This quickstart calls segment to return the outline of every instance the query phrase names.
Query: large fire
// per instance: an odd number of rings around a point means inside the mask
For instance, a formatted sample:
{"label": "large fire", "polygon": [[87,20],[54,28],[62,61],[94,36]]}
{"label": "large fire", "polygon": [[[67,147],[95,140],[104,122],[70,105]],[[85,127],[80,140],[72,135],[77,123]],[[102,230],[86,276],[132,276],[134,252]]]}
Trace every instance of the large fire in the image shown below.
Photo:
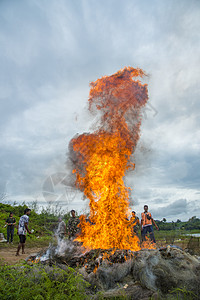
{"label": "large fire", "polygon": [[75,165],[73,172],[76,176],[76,186],[81,189],[89,200],[90,212],[89,221],[82,215],[80,225],[82,233],[78,236],[77,240],[83,243],[84,247],[92,249],[102,248],[103,249],[115,248],[122,249],[129,249],[135,251],[139,250],[140,246],[138,237],[132,233],[130,223],[128,219],[130,212],[129,206],[130,188],[126,187],[124,183],[124,178],[127,171],[135,168],[131,161],[137,142],[139,138],[142,112],[141,111],[148,99],[147,84],[142,84],[138,77],[146,76],[143,70],[130,67],[126,67],[111,76],[105,76],[90,84],[91,88],[89,98],[89,109],[93,114],[95,111],[100,113],[100,124],[97,130],[93,134],[85,133],[71,140],[70,145],[71,153],[73,153],[73,161]]}

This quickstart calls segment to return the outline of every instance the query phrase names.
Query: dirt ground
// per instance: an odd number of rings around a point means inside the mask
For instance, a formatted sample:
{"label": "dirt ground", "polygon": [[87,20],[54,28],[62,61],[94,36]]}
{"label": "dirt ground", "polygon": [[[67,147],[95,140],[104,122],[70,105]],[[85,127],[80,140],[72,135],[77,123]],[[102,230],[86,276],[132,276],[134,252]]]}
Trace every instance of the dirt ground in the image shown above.
{"label": "dirt ground", "polygon": [[17,247],[17,244],[16,246],[12,245],[6,245],[5,247],[1,247],[0,250],[0,259],[1,263],[5,263],[10,265],[15,264],[24,260],[30,255],[36,253],[37,253],[43,249],[43,248],[34,247],[32,248],[25,248],[25,254],[21,254],[21,249],[20,252],[20,256],[15,256]]}

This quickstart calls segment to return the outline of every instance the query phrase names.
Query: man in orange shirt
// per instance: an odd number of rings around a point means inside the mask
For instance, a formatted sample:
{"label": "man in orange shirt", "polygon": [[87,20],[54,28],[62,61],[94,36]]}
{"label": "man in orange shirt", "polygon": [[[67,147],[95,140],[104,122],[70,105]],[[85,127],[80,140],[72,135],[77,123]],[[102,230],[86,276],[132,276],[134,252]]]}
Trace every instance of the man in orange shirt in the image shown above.
{"label": "man in orange shirt", "polygon": [[150,212],[148,212],[148,205],[145,205],[144,207],[144,211],[141,215],[141,226],[142,240],[145,241],[146,239],[147,234],[149,233],[151,241],[154,243],[156,243],[153,230],[152,221],[158,231],[159,229],[154,220]]}

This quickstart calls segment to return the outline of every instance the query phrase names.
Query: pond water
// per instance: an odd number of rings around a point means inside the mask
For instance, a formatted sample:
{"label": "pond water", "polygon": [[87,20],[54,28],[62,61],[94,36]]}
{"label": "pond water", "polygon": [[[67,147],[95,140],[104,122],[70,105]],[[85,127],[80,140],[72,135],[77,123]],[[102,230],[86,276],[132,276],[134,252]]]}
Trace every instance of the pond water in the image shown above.
{"label": "pond water", "polygon": [[186,234],[187,236],[200,237],[200,233],[194,233],[192,234]]}

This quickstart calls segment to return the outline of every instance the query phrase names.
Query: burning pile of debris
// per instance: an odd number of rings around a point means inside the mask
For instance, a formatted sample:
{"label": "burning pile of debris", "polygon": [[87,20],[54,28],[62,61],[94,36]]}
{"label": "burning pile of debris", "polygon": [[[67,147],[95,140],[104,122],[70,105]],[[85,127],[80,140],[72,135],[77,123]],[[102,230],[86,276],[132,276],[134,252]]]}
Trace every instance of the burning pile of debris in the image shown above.
{"label": "burning pile of debris", "polygon": [[69,147],[69,157],[77,188],[81,190],[89,201],[90,213],[88,220],[85,215],[80,217],[80,232],[74,241],[59,240],[58,246],[52,246],[44,253],[37,254],[27,259],[29,263],[39,262],[51,265],[56,264],[62,268],[73,267],[91,284],[91,295],[93,292],[93,299],[98,298],[95,291],[102,291],[104,298],[125,295],[132,299],[146,299],[158,291],[164,296],[169,294],[173,289],[182,288],[186,289],[192,294],[199,295],[200,289],[200,261],[188,253],[174,247],[169,246],[161,249],[157,249],[148,243],[141,249],[140,241],[136,233],[134,234],[129,220],[130,212],[130,205],[129,201],[131,189],[125,186],[124,177],[129,170],[134,170],[133,154],[139,139],[142,116],[142,111],[148,100],[147,84],[142,84],[138,77],[142,78],[145,74],[143,70],[129,67],[121,70],[111,76],[105,76],[92,83],[89,98],[89,110],[93,113],[97,112],[100,117],[99,125],[93,133],[85,133],[75,136],[71,141]]}
{"label": "burning pile of debris", "polygon": [[129,259],[134,258],[134,252],[128,250],[100,249],[96,249],[88,251],[82,247],[80,243],[72,241],[64,240],[66,241],[60,241],[56,247],[51,245],[46,249],[30,256],[25,260],[30,264],[35,263],[50,264],[55,263],[59,263],[64,264],[73,268],[80,268],[84,266],[85,269],[88,274],[97,270],[99,266],[105,263],[105,261],[108,261],[110,266],[116,263],[123,263]]}
{"label": "burning pile of debris", "polygon": [[[140,297],[148,297],[159,291],[163,296],[167,295],[172,291],[178,288],[187,290],[196,295],[200,295],[200,259],[185,252],[175,247],[169,246],[158,249],[144,249],[139,251],[121,250],[117,250],[111,249],[107,250],[99,249],[92,250],[82,253],[83,249],[79,243],[70,241],[63,241],[56,247],[48,248],[46,252],[38,254],[27,259],[29,263],[37,262],[50,265],[55,264],[63,268],[69,266],[74,268],[83,275],[84,279],[91,284],[91,292],[103,291],[105,297],[114,296],[119,296],[122,292],[132,299],[140,299]],[[138,298],[135,298],[136,294]]]}

